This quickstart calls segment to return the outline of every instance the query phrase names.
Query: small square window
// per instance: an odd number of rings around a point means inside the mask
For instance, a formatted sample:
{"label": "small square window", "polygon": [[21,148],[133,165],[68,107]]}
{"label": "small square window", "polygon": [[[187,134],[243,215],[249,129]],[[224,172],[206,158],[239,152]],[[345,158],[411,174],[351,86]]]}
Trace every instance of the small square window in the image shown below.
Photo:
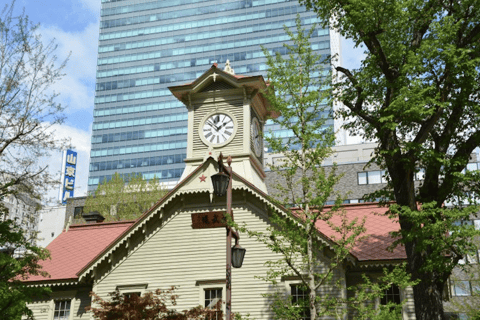
{"label": "small square window", "polygon": [[401,303],[399,286],[393,285],[392,286],[384,291],[384,294],[380,301],[381,306],[382,305],[386,305],[390,303],[399,304]]}
{"label": "small square window", "polygon": [[57,320],[68,320],[70,315],[71,300],[63,300],[59,301],[55,301],[54,318],[52,319]]}
{"label": "small square window", "polygon": [[470,285],[469,281],[454,281],[452,282],[453,286],[453,295],[456,296],[470,296],[471,294]]}
{"label": "small square window", "polygon": [[367,176],[367,172],[359,172],[358,175],[358,183],[359,185],[363,185],[368,183]]}
{"label": "small square window", "polygon": [[381,171],[372,171],[368,172],[368,184],[380,184],[381,182]]}
{"label": "small square window", "polygon": [[83,206],[79,206],[81,207],[75,207],[74,210],[74,218],[77,219],[81,218],[83,211]]}

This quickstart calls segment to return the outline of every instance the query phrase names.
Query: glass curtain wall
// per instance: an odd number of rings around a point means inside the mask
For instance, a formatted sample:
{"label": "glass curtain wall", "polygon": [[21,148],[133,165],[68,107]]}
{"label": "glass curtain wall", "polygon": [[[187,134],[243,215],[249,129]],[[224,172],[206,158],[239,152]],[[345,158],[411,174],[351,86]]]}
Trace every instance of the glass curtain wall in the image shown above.
{"label": "glass curtain wall", "polygon": [[[281,0],[248,0],[236,1],[222,0],[102,0],[93,130],[88,189],[93,191],[103,179],[109,179],[116,172],[124,175],[134,173],[143,174],[148,180],[154,176],[172,185],[179,179],[183,170],[187,137],[187,109],[171,95],[167,87],[190,82],[202,74],[216,61],[222,69],[228,58],[237,75],[266,75],[266,65],[260,44],[275,52],[286,53],[282,45],[288,38],[283,29],[284,24],[294,29],[296,15],[300,13],[304,26],[319,22],[314,13],[308,12],[295,1]],[[332,42],[329,30],[318,26],[311,41],[315,50],[325,56],[332,53]]]}

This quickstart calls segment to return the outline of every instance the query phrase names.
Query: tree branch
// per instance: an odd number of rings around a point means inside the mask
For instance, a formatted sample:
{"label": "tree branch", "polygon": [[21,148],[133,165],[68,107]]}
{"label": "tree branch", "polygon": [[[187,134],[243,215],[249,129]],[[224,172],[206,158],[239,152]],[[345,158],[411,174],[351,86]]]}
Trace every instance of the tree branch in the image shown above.
{"label": "tree branch", "polygon": [[336,67],[336,70],[343,73],[350,81],[354,87],[356,92],[356,100],[354,105],[348,101],[342,100],[342,104],[343,103],[353,112],[369,123],[376,127],[378,129],[380,124],[377,119],[372,117],[363,111],[363,107],[364,99],[362,96],[363,92],[363,88],[359,86],[358,82],[349,70],[345,68],[341,67]]}

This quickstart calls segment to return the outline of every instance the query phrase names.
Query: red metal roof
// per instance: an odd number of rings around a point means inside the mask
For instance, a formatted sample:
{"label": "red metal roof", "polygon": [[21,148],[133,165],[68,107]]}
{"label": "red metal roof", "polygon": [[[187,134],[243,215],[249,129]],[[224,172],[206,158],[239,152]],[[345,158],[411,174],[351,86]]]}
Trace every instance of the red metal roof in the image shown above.
{"label": "red metal roof", "polygon": [[[71,226],[68,232],[64,232],[55,239],[47,248],[51,253],[51,260],[42,261],[43,269],[51,275],[48,279],[41,276],[32,276],[27,281],[37,281],[74,280],[78,279],[77,273],[99,256],[107,248],[134,225],[135,221],[123,221],[125,222],[103,223]],[[344,208],[350,221],[356,218],[360,221],[365,217],[366,238],[357,244],[350,253],[360,261],[372,261],[406,259],[406,255],[403,246],[398,246],[391,252],[386,249],[395,241],[389,234],[393,231],[398,231],[400,227],[398,221],[390,219],[385,213],[389,209],[373,203],[365,204],[346,205]],[[333,240],[337,234],[323,221],[317,221],[317,228],[323,234]],[[339,225],[341,221],[340,216],[334,216],[331,220],[335,225]]]}
{"label": "red metal roof", "polygon": [[[366,237],[355,246],[351,252],[359,261],[386,260],[406,259],[406,255],[404,247],[400,245],[396,246],[394,250],[389,252],[388,247],[392,245],[395,239],[391,237],[390,233],[394,231],[399,231],[400,226],[397,220],[389,218],[386,214],[388,207],[381,207],[374,203],[361,204],[347,205],[344,208],[347,213],[348,220],[351,221],[357,217],[359,223],[366,216],[365,224],[366,232],[362,235]],[[335,235],[338,239],[339,234],[334,232],[324,221],[318,221],[316,225],[319,231],[334,241]],[[341,219],[339,215],[334,215],[330,221],[335,225],[340,225]]]}
{"label": "red metal roof", "polygon": [[47,278],[40,276],[32,276],[26,281],[49,281],[65,279],[78,279],[77,273],[88,263],[95,258],[106,247],[111,243],[133,224],[135,221],[124,221],[120,222],[104,223],[71,226],[68,231],[64,231],[46,247],[51,252],[51,259],[41,262],[44,271],[48,272],[51,277]]}
{"label": "red metal roof", "polygon": [[[400,226],[397,220],[390,219],[386,214],[388,207],[381,207],[376,203],[362,203],[360,204],[349,204],[343,206],[347,213],[349,221],[357,218],[359,222],[366,216],[365,226],[366,231],[361,235],[364,238],[349,252],[360,261],[399,260],[397,259],[406,260],[406,253],[404,247],[398,244],[392,251],[388,249],[396,239],[392,238],[389,233],[400,230]],[[334,236],[337,235],[325,221],[319,221],[315,224],[320,233],[333,240]],[[260,190],[254,185],[239,175],[234,172],[235,177],[251,187],[251,188],[264,197],[270,196]],[[330,220],[336,225],[340,225],[341,219],[339,216],[335,216]],[[295,214],[299,213],[299,208],[291,208],[291,211]],[[279,206],[280,210],[287,210],[285,207]],[[325,210],[329,210],[332,206],[325,206]]]}

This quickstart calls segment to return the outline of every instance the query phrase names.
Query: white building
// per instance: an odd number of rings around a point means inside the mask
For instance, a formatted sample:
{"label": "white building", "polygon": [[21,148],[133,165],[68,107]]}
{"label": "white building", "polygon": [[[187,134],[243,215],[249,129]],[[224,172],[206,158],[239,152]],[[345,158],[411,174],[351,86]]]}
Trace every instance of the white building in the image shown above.
{"label": "white building", "polygon": [[43,208],[39,212],[39,219],[37,241],[37,246],[45,248],[59,235],[61,234],[64,228],[66,210],[66,206],[60,205],[58,206],[51,206]]}

